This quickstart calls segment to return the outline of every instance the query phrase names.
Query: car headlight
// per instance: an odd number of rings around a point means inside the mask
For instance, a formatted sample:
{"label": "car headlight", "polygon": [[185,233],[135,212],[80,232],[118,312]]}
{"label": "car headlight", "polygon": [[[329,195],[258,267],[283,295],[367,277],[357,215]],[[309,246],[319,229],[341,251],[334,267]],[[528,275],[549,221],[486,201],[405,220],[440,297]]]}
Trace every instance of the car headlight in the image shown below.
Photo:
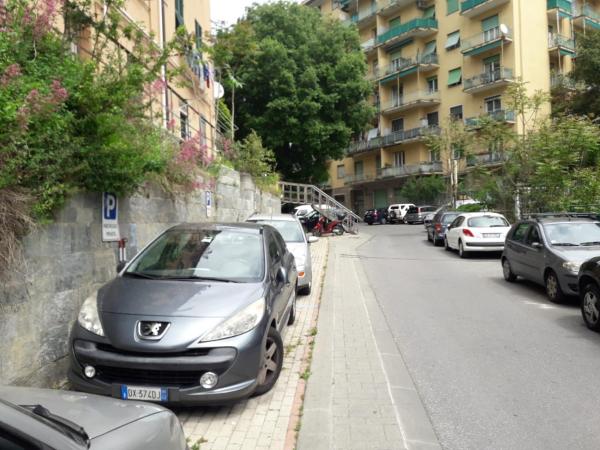
{"label": "car headlight", "polygon": [[104,332],[99,317],[97,305],[97,293],[96,293],[86,299],[81,307],[78,317],[78,323],[85,329],[99,336],[104,336]]}
{"label": "car headlight", "polygon": [[201,342],[205,342],[218,340],[240,335],[249,331],[256,327],[264,316],[265,308],[265,299],[261,298],[237,313],[233,316],[220,324],[201,338]]}
{"label": "car headlight", "polygon": [[577,262],[569,261],[567,261],[562,264],[562,267],[574,273],[578,273],[581,265],[581,263]]}

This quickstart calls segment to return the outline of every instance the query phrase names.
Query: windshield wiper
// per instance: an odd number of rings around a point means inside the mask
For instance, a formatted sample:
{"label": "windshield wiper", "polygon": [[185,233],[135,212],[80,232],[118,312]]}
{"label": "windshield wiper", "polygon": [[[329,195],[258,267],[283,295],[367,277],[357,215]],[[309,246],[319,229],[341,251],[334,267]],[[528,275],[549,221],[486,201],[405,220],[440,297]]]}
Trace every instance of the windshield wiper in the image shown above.
{"label": "windshield wiper", "polygon": [[165,277],[162,279],[171,280],[181,280],[186,281],[184,280],[205,281],[215,281],[229,283],[239,283],[239,281],[214,277],[209,277],[197,276],[191,275],[193,276],[181,277]]}
{"label": "windshield wiper", "polygon": [[135,277],[140,278],[156,280],[161,279],[158,277],[156,277],[139,272],[125,272],[124,275],[125,276]]}
{"label": "windshield wiper", "polygon": [[50,422],[62,430],[64,434],[70,436],[74,441],[82,443],[89,449],[90,443],[90,439],[84,428],[69,420],[56,415],[52,413],[46,408],[39,404],[35,405],[20,405],[20,406],[29,410],[34,414],[43,418]]}
{"label": "windshield wiper", "polygon": [[571,243],[552,243],[553,246],[579,246],[579,244]]}
{"label": "windshield wiper", "polygon": [[600,241],[592,241],[588,242],[583,242],[578,245],[585,246],[593,246],[600,245]]}

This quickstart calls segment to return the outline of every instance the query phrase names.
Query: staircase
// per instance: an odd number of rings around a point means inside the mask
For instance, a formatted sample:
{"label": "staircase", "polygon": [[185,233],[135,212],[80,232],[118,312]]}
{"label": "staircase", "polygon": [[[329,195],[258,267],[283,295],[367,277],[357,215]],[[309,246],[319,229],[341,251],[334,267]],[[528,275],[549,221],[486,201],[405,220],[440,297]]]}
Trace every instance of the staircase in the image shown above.
{"label": "staircase", "polygon": [[281,197],[282,203],[303,204],[309,204],[321,214],[331,220],[339,220],[338,214],[343,215],[342,223],[346,232],[355,234],[358,233],[358,223],[362,221],[360,217],[352,211],[314,185],[286,182],[280,182],[279,185],[281,192]]}

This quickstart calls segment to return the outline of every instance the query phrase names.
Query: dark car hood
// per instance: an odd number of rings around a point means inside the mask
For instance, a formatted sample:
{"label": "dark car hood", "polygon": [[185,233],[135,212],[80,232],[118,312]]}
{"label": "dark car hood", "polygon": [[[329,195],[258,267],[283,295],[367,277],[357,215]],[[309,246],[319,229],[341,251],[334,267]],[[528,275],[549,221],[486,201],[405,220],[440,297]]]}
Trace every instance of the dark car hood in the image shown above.
{"label": "dark car hood", "polygon": [[16,405],[42,405],[52,413],[69,420],[83,427],[91,439],[148,416],[165,411],[165,409],[159,406],[140,402],[127,402],[105,397],[67,391],[16,387],[0,386],[0,398]]}
{"label": "dark car hood", "polygon": [[600,256],[600,246],[580,247],[558,247],[554,246],[552,248],[555,254],[560,257],[567,261],[574,261],[572,262],[582,263],[596,256]]}

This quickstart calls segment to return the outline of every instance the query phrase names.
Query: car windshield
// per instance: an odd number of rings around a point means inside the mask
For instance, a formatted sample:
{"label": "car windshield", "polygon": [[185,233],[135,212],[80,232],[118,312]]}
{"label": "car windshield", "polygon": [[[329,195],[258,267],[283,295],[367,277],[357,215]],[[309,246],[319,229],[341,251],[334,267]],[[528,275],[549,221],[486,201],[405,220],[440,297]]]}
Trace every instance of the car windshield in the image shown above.
{"label": "car windshield", "polygon": [[278,230],[282,236],[285,242],[304,242],[304,234],[300,224],[294,221],[286,220],[252,220],[252,222],[263,224],[266,224],[272,226]]}
{"label": "car windshield", "polygon": [[560,246],[600,246],[600,223],[596,222],[566,222],[564,223],[553,223],[544,225],[545,232],[550,244]]}
{"label": "car windshield", "polygon": [[503,217],[497,216],[482,216],[478,217],[473,217],[468,220],[468,227],[478,228],[501,227],[508,227],[509,223]]}
{"label": "car windshield", "polygon": [[410,207],[407,211],[407,213],[411,214],[412,213],[416,213],[418,212],[418,208],[416,207]]}
{"label": "car windshield", "polygon": [[445,225],[449,224],[459,215],[457,214],[445,214],[442,218],[441,222]]}
{"label": "car windshield", "polygon": [[202,229],[170,230],[164,233],[140,254],[125,272],[125,276],[135,276],[159,279],[182,279],[186,280],[205,279],[229,282],[255,282],[263,279],[264,263],[262,237],[256,230],[226,229]]}

